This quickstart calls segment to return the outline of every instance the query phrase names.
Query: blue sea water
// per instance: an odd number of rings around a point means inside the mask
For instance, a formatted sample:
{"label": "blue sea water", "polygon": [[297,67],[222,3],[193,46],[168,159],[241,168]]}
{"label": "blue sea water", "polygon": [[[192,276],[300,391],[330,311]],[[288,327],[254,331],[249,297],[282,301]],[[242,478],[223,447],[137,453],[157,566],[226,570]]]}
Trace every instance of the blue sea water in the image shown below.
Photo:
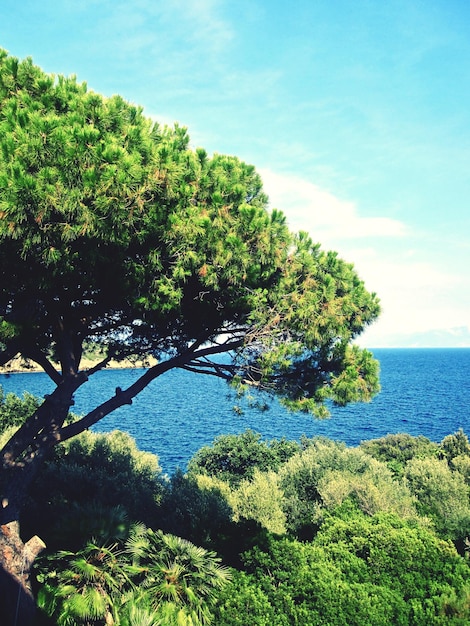
{"label": "blue sea water", "polygon": [[[246,407],[241,415],[233,409],[236,402],[223,381],[210,376],[197,375],[180,370],[170,371],[151,383],[134,401],[132,406],[122,407],[93,427],[96,432],[105,432],[117,428],[129,432],[136,440],[139,447],[158,455],[163,471],[170,474],[178,467],[184,470],[189,459],[202,446],[211,443],[216,436],[229,433],[241,433],[249,427],[268,439],[284,437],[298,441],[303,434],[309,437],[320,435],[354,446],[363,440],[374,439],[390,433],[406,432],[412,435],[423,435],[436,442],[461,427],[470,436],[470,348],[456,349],[377,349],[372,351],[381,364],[381,393],[369,404],[354,404],[343,408],[333,407],[331,419],[319,421],[307,415],[290,413],[275,401],[271,401],[269,410],[263,411]],[[114,393],[116,387],[126,388],[142,373],[138,369],[100,371],[76,393],[74,412],[84,414]],[[22,395],[25,390],[40,397],[54,388],[46,373],[20,373],[0,376],[0,384],[5,391]]]}

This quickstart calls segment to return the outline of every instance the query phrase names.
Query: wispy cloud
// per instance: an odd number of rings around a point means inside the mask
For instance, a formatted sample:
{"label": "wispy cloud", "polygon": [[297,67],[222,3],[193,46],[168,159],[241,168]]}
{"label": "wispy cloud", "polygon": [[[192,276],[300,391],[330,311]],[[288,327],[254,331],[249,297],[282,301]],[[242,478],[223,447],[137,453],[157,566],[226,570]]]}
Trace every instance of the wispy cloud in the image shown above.
{"label": "wispy cloud", "polygon": [[345,239],[358,239],[390,237],[403,237],[407,231],[405,224],[392,218],[381,216],[364,216],[359,213],[356,206],[353,202],[339,199],[335,195],[300,177],[288,174],[278,173],[268,169],[260,168],[260,173],[264,182],[265,189],[270,198],[271,206],[283,210],[287,215],[291,229],[308,231],[314,239],[327,243]]}
{"label": "wispy cloud", "polygon": [[[286,214],[291,230],[305,230],[326,249],[336,250],[347,261],[352,263],[370,291],[375,291],[381,299],[382,313],[378,321],[359,341],[364,345],[392,345],[397,334],[416,333],[441,328],[450,328],[461,325],[463,320],[470,326],[470,302],[461,296],[470,290],[469,279],[465,272],[459,269],[440,266],[438,259],[426,254],[417,246],[418,236],[403,222],[384,216],[369,216],[361,214],[360,208],[350,201],[342,199],[299,176],[276,172],[269,169],[259,169],[265,189],[269,196],[271,207],[279,208]],[[441,296],[437,301],[436,292]]]}
{"label": "wispy cloud", "polygon": [[[178,71],[179,63],[173,64],[175,58],[180,62],[182,56],[199,61],[203,59],[208,63],[216,62],[234,36],[232,26],[222,15],[219,2],[215,0],[168,0],[164,3],[157,3],[153,0],[138,0],[137,5],[126,2],[114,6],[111,12],[123,27],[137,19],[141,21],[136,31],[143,42],[152,40],[154,47],[153,52],[162,50],[161,66],[172,65],[172,71]],[[132,41],[132,30],[127,30],[125,39]],[[152,55],[152,61],[158,58]],[[207,65],[200,69],[207,70]]]}
{"label": "wispy cloud", "polygon": [[420,251],[410,248],[415,238],[412,234],[404,238],[401,247],[392,246],[389,250],[380,245],[380,241],[368,241],[368,248],[361,248],[358,242],[353,242],[343,256],[352,262],[368,289],[377,293],[380,297],[382,310],[379,320],[359,339],[360,344],[377,347],[384,346],[409,345],[407,337],[417,333],[427,333],[438,330],[445,332],[454,327],[459,327],[465,324],[470,328],[470,294],[470,280],[464,268],[451,268],[439,266],[439,259],[434,259]]}
{"label": "wispy cloud", "polygon": [[171,0],[167,5],[167,10],[172,13],[172,18],[178,22],[187,34],[187,38],[199,46],[202,45],[208,51],[213,53],[222,51],[229,41],[233,40],[234,34],[232,27],[221,15],[220,9],[220,3],[216,0]]}

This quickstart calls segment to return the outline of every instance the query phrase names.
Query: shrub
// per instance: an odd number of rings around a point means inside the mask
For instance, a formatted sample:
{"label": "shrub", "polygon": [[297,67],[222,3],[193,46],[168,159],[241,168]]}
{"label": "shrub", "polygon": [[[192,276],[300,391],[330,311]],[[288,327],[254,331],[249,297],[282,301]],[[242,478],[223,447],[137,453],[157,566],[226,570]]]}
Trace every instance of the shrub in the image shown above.
{"label": "shrub", "polygon": [[[407,486],[401,481],[397,480],[387,465],[371,458],[367,466],[360,472],[332,470],[326,472],[319,482],[318,488],[324,507],[330,510],[340,505],[348,498],[352,500],[362,512],[371,515],[380,512],[393,512],[398,514],[401,518],[416,519],[418,515],[415,504],[415,500]],[[358,449],[357,454],[362,454]]]}
{"label": "shrub", "polygon": [[262,472],[255,468],[254,474],[251,480],[243,480],[235,490],[231,492],[228,499],[233,511],[233,518],[235,522],[241,519],[254,520],[269,531],[273,533],[282,534],[286,533],[286,518],[282,509],[283,493],[279,485],[278,475],[274,472]]}
{"label": "shrub", "polygon": [[465,456],[470,457],[470,443],[467,436],[461,428],[456,433],[447,435],[442,441],[440,445],[440,454],[451,463],[453,459],[459,456]]}
{"label": "shrub", "polygon": [[458,555],[451,543],[440,540],[432,531],[402,521],[395,515],[384,514],[367,516],[355,511],[346,520],[329,516],[313,542],[305,543],[287,538],[269,540],[263,548],[255,547],[243,555],[244,569],[222,593],[216,612],[217,626],[240,626],[244,624],[283,626],[295,625],[310,626],[365,626],[425,626],[464,625],[470,617],[468,578],[469,574],[468,562]]}
{"label": "shrub", "polygon": [[439,534],[447,539],[460,540],[470,535],[470,491],[463,475],[450,469],[446,460],[429,459],[413,459],[408,462],[405,468],[405,477],[412,493],[416,496],[418,503],[418,509],[421,515],[430,517],[433,521]]}
{"label": "shrub", "polygon": [[412,518],[417,516],[413,498],[408,488],[402,482],[398,481],[384,463],[379,462],[358,448],[348,448],[344,445],[321,439],[314,441],[302,452],[291,458],[280,470],[280,486],[284,492],[284,506],[289,531],[302,538],[312,538],[320,525],[326,510],[331,510],[340,505],[347,499],[352,500],[360,510],[370,515],[380,511],[396,512],[405,518]]}
{"label": "shrub", "polygon": [[158,519],[159,526],[164,530],[183,537],[200,545],[210,547],[218,543],[220,536],[224,535],[231,522],[232,510],[227,499],[227,495],[230,488],[224,483],[205,476],[208,480],[201,482],[201,476],[185,475],[178,470],[171,478],[165,491],[159,508]]}
{"label": "shrub", "polygon": [[65,548],[76,549],[97,532],[94,511],[119,507],[128,520],[154,524],[158,514],[158,505],[165,489],[156,455],[138,450],[134,438],[120,430],[104,434],[97,434],[87,431],[55,448],[53,457],[48,460],[42,473],[36,480],[31,490],[31,505],[28,509],[28,515],[22,522],[26,531],[39,534],[52,549]]}
{"label": "shrub", "polygon": [[5,394],[3,389],[0,384],[0,434],[3,434],[9,428],[13,427],[17,428],[22,425],[25,421],[36,409],[40,405],[40,400],[31,394],[25,392],[21,398],[10,392]]}
{"label": "shrub", "polygon": [[407,462],[413,458],[434,458],[438,455],[439,446],[423,436],[413,436],[406,433],[399,433],[397,434],[389,434],[384,437],[372,440],[361,442],[360,449],[372,456],[376,459],[387,464],[396,474],[401,475]]}
{"label": "shrub", "polygon": [[188,473],[193,474],[205,474],[226,481],[232,486],[237,486],[242,480],[252,478],[256,469],[262,471],[277,470],[294,454],[300,450],[300,445],[295,442],[283,439],[267,442],[261,439],[261,435],[249,429],[243,433],[236,435],[223,435],[216,438],[211,446],[204,446],[193,456],[188,465]]}

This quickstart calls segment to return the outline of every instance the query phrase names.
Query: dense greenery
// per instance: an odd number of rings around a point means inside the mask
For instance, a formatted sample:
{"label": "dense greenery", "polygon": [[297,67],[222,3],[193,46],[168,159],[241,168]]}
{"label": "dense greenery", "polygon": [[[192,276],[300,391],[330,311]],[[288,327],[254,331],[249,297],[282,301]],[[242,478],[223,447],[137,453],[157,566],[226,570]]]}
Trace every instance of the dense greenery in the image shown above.
{"label": "dense greenery", "polygon": [[12,393],[4,393],[3,389],[0,385],[0,417],[1,433],[4,438],[8,428],[17,428],[22,425],[25,421],[39,406],[39,400],[31,394],[25,393],[22,399]]}
{"label": "dense greenery", "polygon": [[[118,96],[106,99],[71,78],[47,76],[29,60],[21,62],[2,51],[0,55],[0,255],[2,266],[0,297],[2,363],[19,354],[40,364],[59,386],[69,376],[78,374],[83,351],[89,341],[103,347],[103,358],[144,358],[150,354],[180,356],[177,365],[251,382],[277,392],[296,408],[319,410],[328,396],[340,403],[369,398],[377,389],[377,366],[368,352],[347,346],[379,313],[377,297],[367,292],[351,266],[340,260],[335,253],[324,252],[304,234],[291,234],[280,211],[267,211],[268,201],[256,170],[233,157],[214,155],[211,159],[202,149],[190,150],[186,129],[160,127]],[[225,351],[237,352],[236,367],[208,362],[207,357]],[[76,433],[77,425],[66,432]]]}
{"label": "dense greenery", "polygon": [[[118,431],[107,434],[86,433],[58,447],[34,485],[34,524],[30,519],[28,533],[39,529],[47,536],[49,548],[36,567],[36,597],[41,610],[40,625],[120,624],[126,626],[216,624],[220,626],[360,625],[465,625],[470,618],[470,478],[466,470],[470,461],[470,444],[463,430],[447,436],[439,445],[421,436],[391,435],[352,448],[324,438],[266,441],[254,431],[218,437],[213,444],[198,451],[188,464],[188,472],[163,478],[155,456],[139,451],[130,437]],[[34,399],[10,397],[0,405],[8,416],[8,407],[28,405]],[[92,467],[93,485],[85,469]]]}
{"label": "dense greenery", "polygon": [[[466,555],[466,539],[470,534],[470,483],[450,462],[463,455],[470,460],[468,440],[462,431],[446,438],[438,445],[422,437],[390,436],[353,448],[321,438],[299,442],[265,442],[258,434],[248,431],[239,435],[223,436],[194,455],[186,475],[178,473],[169,480],[156,482],[157,505],[152,526],[176,533],[208,549],[216,549],[226,563],[232,565],[232,579],[214,590],[216,602],[205,607],[216,625],[288,625],[439,624],[465,624],[470,617],[469,561]],[[401,473],[389,468],[390,460],[406,457]],[[367,451],[387,450],[386,458],[379,460]],[[427,470],[417,474],[426,478],[411,480],[423,462]],[[449,455],[450,442],[460,442],[452,447],[456,456]],[[444,463],[450,475],[444,482]],[[114,546],[126,540],[113,538]],[[49,570],[46,559],[42,566],[47,574]],[[123,601],[122,616],[129,606]]]}
{"label": "dense greenery", "polygon": [[208,624],[212,621],[211,607],[215,604],[219,591],[230,578],[230,571],[220,564],[220,560],[215,554],[178,537],[149,529],[142,525],[136,525],[131,528],[125,542],[106,545],[89,542],[75,553],[62,551],[44,560],[43,572],[37,576],[41,584],[38,595],[38,603],[44,614],[49,615],[58,626],[85,624],[144,624],[172,626],[192,626]]}
{"label": "dense greenery", "polygon": [[243,555],[243,570],[237,573],[233,584],[225,590],[217,609],[216,624],[242,625],[248,623],[258,625],[365,625],[464,624],[469,616],[468,563],[458,556],[452,546],[443,542],[427,529],[410,525],[393,515],[378,514],[372,517],[342,512],[345,519],[335,516],[325,522],[314,541],[306,543],[290,538],[272,539],[267,547],[254,548]]}
{"label": "dense greenery", "polygon": [[138,520],[147,524],[153,522],[164,491],[160,468],[156,456],[138,450],[133,439],[125,433],[117,431],[107,435],[99,435],[86,432],[62,445],[46,463],[43,471],[38,477],[31,492],[28,512],[23,523],[25,533],[40,534],[49,547],[72,549],[81,545],[84,539],[91,537],[97,539],[121,536],[128,528],[131,520]]}
{"label": "dense greenery", "polygon": [[197,474],[206,474],[223,480],[234,486],[244,479],[251,479],[255,470],[263,471],[276,470],[289,458],[296,452],[300,450],[300,446],[295,442],[283,439],[267,442],[263,440],[260,434],[248,430],[240,435],[226,435],[218,437],[212,446],[200,449],[189,462],[188,468],[190,473]]}

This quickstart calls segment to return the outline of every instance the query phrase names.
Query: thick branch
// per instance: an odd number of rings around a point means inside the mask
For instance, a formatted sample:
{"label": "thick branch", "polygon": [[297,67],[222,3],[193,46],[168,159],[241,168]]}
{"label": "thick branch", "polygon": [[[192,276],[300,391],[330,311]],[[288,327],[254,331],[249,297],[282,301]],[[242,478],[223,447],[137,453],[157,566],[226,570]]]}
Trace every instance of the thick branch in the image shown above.
{"label": "thick branch", "polygon": [[64,441],[80,433],[89,428],[114,411],[118,408],[127,404],[131,404],[134,397],[135,397],[155,379],[164,373],[174,368],[182,368],[195,359],[215,354],[223,353],[237,348],[241,346],[241,341],[229,342],[222,345],[214,345],[194,351],[190,348],[187,352],[157,364],[150,368],[126,390],[116,389],[116,394],[82,418],[73,423],[62,428],[59,434],[59,440]]}
{"label": "thick branch", "polygon": [[76,376],[67,378],[49,395],[41,406],[37,410],[15,433],[0,452],[2,460],[3,467],[10,467],[15,464],[22,453],[25,452],[42,430],[46,429],[50,429],[55,422],[62,426],[63,421],[67,416],[69,408],[72,402],[73,393],[88,379],[86,373],[81,373]]}
{"label": "thick branch", "polygon": [[7,348],[0,353],[0,366],[4,366],[10,361],[17,355],[19,351],[19,347],[17,343],[14,344],[10,345],[6,347]]}

